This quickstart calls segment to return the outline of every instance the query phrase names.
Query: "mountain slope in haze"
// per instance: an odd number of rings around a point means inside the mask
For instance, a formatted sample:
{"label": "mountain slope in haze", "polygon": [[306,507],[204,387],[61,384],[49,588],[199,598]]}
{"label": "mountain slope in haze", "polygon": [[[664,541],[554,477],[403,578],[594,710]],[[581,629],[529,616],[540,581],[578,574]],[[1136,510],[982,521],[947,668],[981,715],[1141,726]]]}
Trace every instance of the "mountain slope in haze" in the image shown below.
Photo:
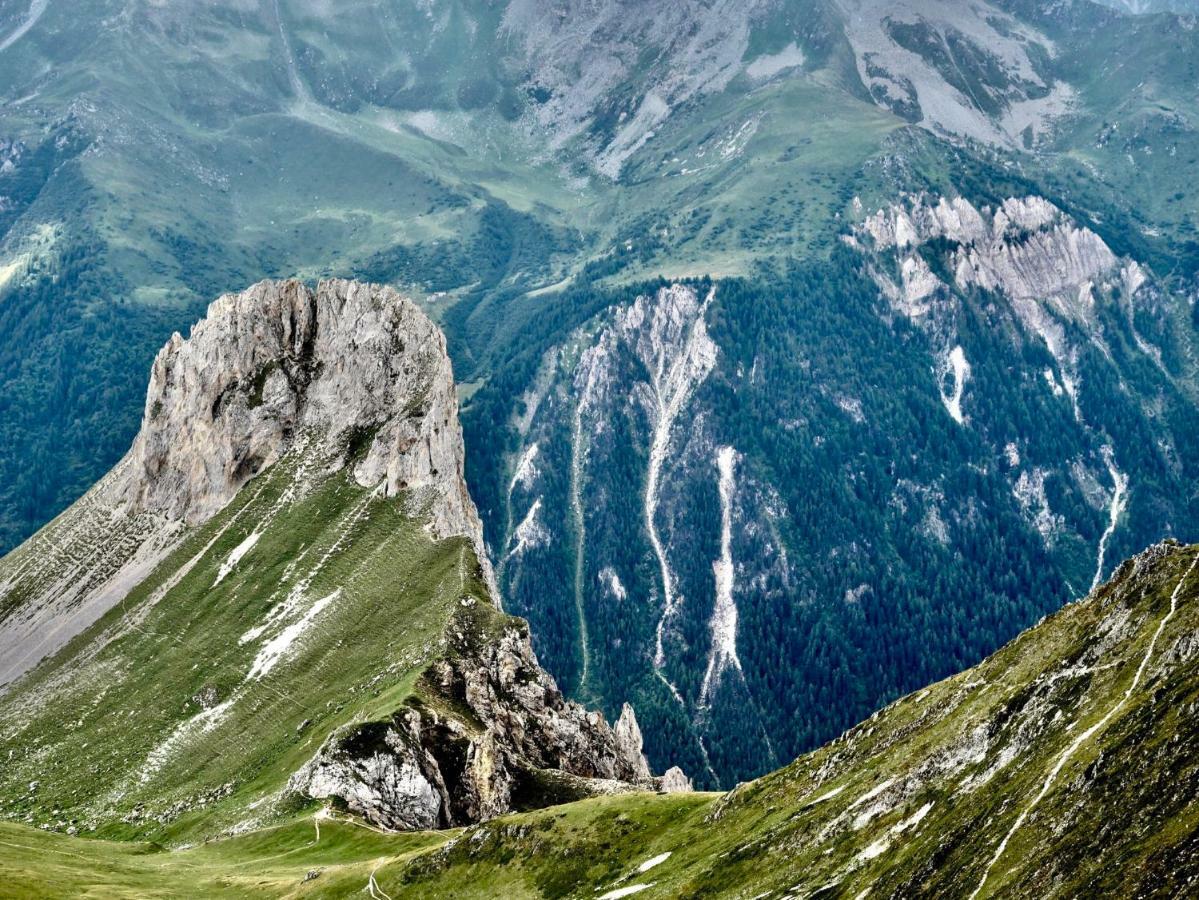
{"label": "mountain slope in haze", "polygon": [[[324,4],[94,0],[69,5],[20,0],[0,10],[0,281],[7,309],[0,364],[7,399],[0,416],[11,453],[3,457],[6,515],[1,546],[8,549],[91,485],[124,451],[137,428],[142,372],[165,336],[200,313],[212,287],[233,289],[268,273],[363,275],[447,296],[458,311],[446,323],[461,372],[478,381],[515,343],[509,327],[553,304],[537,293],[632,244],[637,250],[625,267],[642,277],[755,273],[755,261],[825,254],[850,196],[861,194],[874,205],[894,190],[882,165],[893,133],[912,130],[1016,165],[1030,177],[1082,195],[1094,213],[1111,204],[1149,233],[1138,238],[1161,253],[1195,240],[1185,206],[1172,198],[1189,184],[1196,148],[1187,60],[1195,58],[1194,33],[1160,17],[1130,19],[1093,5],[904,3],[768,0],[747,4],[698,2],[476,3]],[[74,451],[84,434],[98,442],[102,461]],[[35,455],[48,461],[34,474],[19,465]]]}
{"label": "mountain slope in haze", "polygon": [[[979,666],[901,699],[826,746],[779,771],[722,795],[619,794],[507,817],[450,834],[385,836],[331,820],[315,831],[309,820],[168,855],[46,834],[13,825],[0,826],[7,850],[0,867],[12,883],[150,894],[198,884],[215,896],[349,896],[365,889],[373,896],[549,897],[816,896],[960,897],[1187,896],[1199,878],[1195,705],[1199,702],[1199,548],[1167,543],[1151,548],[1118,568],[1110,583],[1038,624]],[[254,861],[258,881],[251,883],[238,869]]]}
{"label": "mountain slope in haze", "polygon": [[125,459],[77,504],[0,562],[0,636],[4,661],[0,732],[7,762],[0,777],[3,817],[96,833],[169,837],[237,832],[265,824],[321,798],[386,828],[436,828],[473,821],[558,798],[652,786],[635,718],[627,707],[614,731],[601,716],[566,702],[532,656],[526,626],[497,609],[473,503],[466,492],[456,394],[442,335],[417,307],[390,289],[332,280],[311,289],[296,281],[264,283],[215,301],[187,340],[176,334],[154,361],[141,432]]}

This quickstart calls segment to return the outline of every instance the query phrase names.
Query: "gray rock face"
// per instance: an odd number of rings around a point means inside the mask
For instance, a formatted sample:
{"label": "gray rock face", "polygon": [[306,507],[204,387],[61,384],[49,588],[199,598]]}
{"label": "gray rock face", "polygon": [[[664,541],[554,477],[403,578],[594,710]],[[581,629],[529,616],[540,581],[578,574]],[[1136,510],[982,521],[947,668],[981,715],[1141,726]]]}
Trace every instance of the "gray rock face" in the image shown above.
{"label": "gray rock face", "polygon": [[662,777],[658,788],[660,793],[688,793],[694,790],[692,782],[679,767],[675,766],[667,770]]}
{"label": "gray rock face", "polygon": [[619,752],[622,757],[635,765],[640,764],[648,775],[649,771],[648,762],[643,753],[643,737],[632,706],[626,702],[622,707],[621,714],[614,727],[614,732]]}
{"label": "gray rock face", "polygon": [[304,771],[306,792],[310,797],[322,799],[336,796],[342,799],[350,811],[384,827],[400,830],[416,830],[436,828],[441,824],[440,813],[444,785],[432,783],[426,776],[415,754],[411,752],[410,738],[393,728],[386,728],[379,737],[380,745],[367,754],[355,757],[349,754],[321,758]]}
{"label": "gray rock face", "polygon": [[953,258],[955,281],[962,287],[974,285],[1018,299],[1035,299],[1066,295],[1071,302],[1078,299],[1080,287],[1103,277],[1116,268],[1117,258],[1097,234],[1077,224],[1044,198],[1032,196],[1023,198],[1010,198],[994,209],[979,210],[961,198],[939,198],[935,205],[927,198],[911,198],[907,205],[896,204],[867,218],[858,232],[878,248],[897,248],[901,253],[937,238],[946,238],[959,246]]}
{"label": "gray rock face", "polygon": [[191,524],[202,523],[222,508],[252,476],[280,458],[298,441],[312,441],[329,457],[343,456],[361,486],[381,486],[389,496],[411,491],[430,505],[431,528],[438,538],[464,533],[481,542],[479,521],[462,479],[462,442],[451,366],[441,331],[412,303],[390,288],[336,280],[322,282],[313,291],[298,281],[262,282],[243,292],[218,298],[186,341],[176,333],[159,354],[153,366],[141,430],[130,453],[133,460],[124,494],[132,509],[155,511]]}
{"label": "gray rock face", "polygon": [[[554,150],[591,129],[593,140],[584,151],[601,174],[617,179],[626,161],[650,140],[674,110],[693,99],[722,91],[745,67],[753,16],[772,5],[772,0],[744,2],[685,0],[647,4],[617,0],[575,0],[562,4],[514,0],[504,10],[502,30],[510,45],[521,50],[528,62],[532,84],[549,94],[549,100],[537,106],[533,117],[539,134],[544,134]],[[619,123],[608,135],[594,125],[635,71],[642,84],[636,97],[621,101]]]}
{"label": "gray rock face", "polygon": [[[632,708],[626,704],[614,729],[600,715],[564,699],[551,678],[539,667],[523,624],[516,619],[497,636],[486,637],[463,615],[450,627],[450,652],[424,674],[425,689],[445,702],[409,705],[386,722],[360,725],[331,736],[312,759],[291,778],[288,788],[313,799],[339,798],[352,811],[381,826],[402,829],[457,826],[482,821],[511,811],[590,796],[634,790],[667,789],[652,776],[641,750],[641,734]],[[676,789],[688,780],[679,772],[668,782]]]}

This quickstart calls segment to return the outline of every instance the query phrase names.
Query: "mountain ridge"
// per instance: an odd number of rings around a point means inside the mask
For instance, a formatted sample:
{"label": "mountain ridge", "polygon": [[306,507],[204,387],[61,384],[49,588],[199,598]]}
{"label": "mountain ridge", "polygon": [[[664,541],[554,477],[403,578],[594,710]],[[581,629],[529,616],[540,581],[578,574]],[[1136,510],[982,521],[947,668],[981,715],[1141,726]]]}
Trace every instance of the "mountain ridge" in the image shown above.
{"label": "mountain ridge", "polygon": [[[485,567],[480,521],[465,488],[456,398],[443,336],[412,303],[390,289],[374,289],[344,281],[322,281],[314,291],[295,281],[278,284],[266,282],[216,300],[186,342],[177,331],[155,358],[146,395],[142,428],[126,456],[67,517],[88,530],[107,514],[111,519],[104,527],[118,529],[130,539],[115,546],[116,572],[99,572],[99,559],[75,574],[77,590],[93,576],[99,581],[68,602],[88,608],[85,615],[68,610],[75,625],[86,627],[118,601],[121,587],[148,573],[176,544],[182,528],[205,524],[260,470],[274,463],[296,443],[319,437],[312,451],[335,458],[341,452],[358,482],[393,497],[402,490],[424,495],[414,502],[428,506],[433,536],[468,535]],[[37,632],[44,634],[56,626],[36,617],[24,622],[9,608],[0,622],[0,646],[15,648]],[[49,554],[10,574],[3,584],[7,595],[24,594],[60,560],[52,547]],[[4,684],[39,660],[24,654],[0,673]],[[93,547],[88,557],[103,556],[103,546]],[[75,635],[66,632],[50,652]],[[130,573],[122,574],[123,565],[137,560]],[[43,610],[64,602],[58,597]]]}
{"label": "mountain ridge", "polygon": [[[0,635],[11,648],[41,638],[36,650],[10,662],[0,703],[0,740],[9,750],[4,793],[29,815],[70,813],[75,829],[121,835],[233,833],[259,827],[319,798],[387,829],[447,828],[560,799],[638,789],[689,790],[681,771],[651,777],[634,711],[626,705],[614,725],[562,696],[533,653],[526,624],[503,614],[483,550],[479,519],[465,486],[456,390],[443,335],[416,306],[391,288],[326,280],[311,288],[294,281],[266,282],[216,300],[186,341],[176,333],[151,368],[143,429],[124,461],[87,497],[0,563]],[[70,729],[60,727],[67,709],[85,710]],[[72,774],[73,760],[86,750],[87,766]],[[147,521],[155,526],[142,534],[123,526]]]}

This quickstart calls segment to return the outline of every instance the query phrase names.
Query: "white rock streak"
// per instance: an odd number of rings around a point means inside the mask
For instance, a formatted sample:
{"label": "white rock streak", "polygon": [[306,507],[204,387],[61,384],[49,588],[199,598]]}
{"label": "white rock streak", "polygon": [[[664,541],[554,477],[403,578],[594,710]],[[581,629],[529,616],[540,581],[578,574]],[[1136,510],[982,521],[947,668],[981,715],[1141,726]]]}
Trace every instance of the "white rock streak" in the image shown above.
{"label": "white rock streak", "polygon": [[734,447],[721,447],[717,454],[716,461],[719,473],[719,492],[721,504],[721,556],[713,565],[715,579],[716,599],[710,626],[712,637],[712,646],[709,652],[708,663],[701,690],[701,702],[706,703],[721,674],[730,666],[740,672],[741,666],[736,650],[737,612],[733,597],[735,572],[731,551],[732,509],[735,485],[735,470],[737,455]]}
{"label": "white rock streak", "polygon": [[538,497],[527,512],[525,517],[515,530],[513,536],[514,545],[509,553],[509,557],[518,557],[528,551],[549,543],[550,535],[539,521],[539,515],[542,505],[542,498]]}
{"label": "white rock streak", "polygon": [[228,558],[222,565],[214,582],[213,586],[219,585],[233,570],[245,555],[249,553],[260,539],[261,535],[258,531],[254,531],[237,546],[231,552]]}
{"label": "white rock streak", "polygon": [[951,350],[946,361],[945,375],[952,373],[954,381],[952,392],[947,393],[943,385],[941,387],[941,399],[950,415],[958,424],[964,424],[965,420],[961,407],[961,403],[965,384],[971,373],[971,368],[965,356],[963,348],[959,344]]}
{"label": "white rock streak", "polygon": [[35,26],[48,7],[50,0],[31,0],[28,11],[25,18],[18,27],[0,42],[0,51],[4,51],[17,42]]}
{"label": "white rock streak", "polygon": [[[660,675],[665,662],[664,634],[668,621],[676,614],[678,603],[673,576],[656,523],[662,469],[668,453],[673,427],[679,415],[697,387],[714,368],[718,349],[707,333],[704,317],[711,293],[702,306],[696,306],[694,293],[684,288],[675,288],[663,294],[653,312],[649,338],[650,359],[646,360],[649,371],[652,402],[653,430],[648,468],[645,501],[645,519],[651,545],[659,564],[663,587],[663,613],[657,625],[654,664]],[[679,320],[685,315],[692,319],[690,326]],[[668,338],[675,336],[682,338],[681,346]]]}
{"label": "white rock streak", "polygon": [[540,449],[538,443],[534,442],[523,453],[518,463],[509,486],[508,492],[510,496],[518,486],[527,490],[535,480],[539,472],[536,461]]}
{"label": "white rock streak", "polygon": [[1178,597],[1184,584],[1199,562],[1198,553],[1175,586],[1170,598],[1170,609],[1159,623],[1132,681],[1118,702],[1100,719],[1080,734],[1075,739],[1061,754],[1047,776],[1039,792],[1020,814],[997,848],[995,853],[984,871],[979,883],[968,899],[974,900],[983,890],[994,867],[1002,857],[1013,835],[1020,829],[1031,813],[1052,788],[1058,776],[1067,763],[1080,748],[1105,726],[1123,708],[1140,685],[1159,639],[1167,624],[1176,613]]}
{"label": "white rock streak", "polygon": [[279,634],[264,643],[259,650],[247,676],[247,680],[257,679],[269,673],[281,659],[285,657],[293,644],[306,632],[320,613],[328,606],[340,597],[342,590],[338,589],[331,594],[314,602],[301,618],[282,629]]}
{"label": "white rock streak", "polygon": [[1110,446],[1104,446],[1103,451],[1104,460],[1113,481],[1113,488],[1111,502],[1109,508],[1109,522],[1100,539],[1097,550],[1097,564],[1090,590],[1094,591],[1099,585],[1102,579],[1107,547],[1111,537],[1117,527],[1126,505],[1127,497],[1128,477],[1115,466],[1114,451]]}
{"label": "white rock streak", "polygon": [[586,555],[586,525],[582,497],[586,451],[582,423],[589,394],[584,390],[573,414],[570,492],[570,504],[575,533],[575,553],[574,594],[579,631],[580,655],[581,663],[579,688],[585,687],[590,671],[590,648],[584,596],[584,579]]}

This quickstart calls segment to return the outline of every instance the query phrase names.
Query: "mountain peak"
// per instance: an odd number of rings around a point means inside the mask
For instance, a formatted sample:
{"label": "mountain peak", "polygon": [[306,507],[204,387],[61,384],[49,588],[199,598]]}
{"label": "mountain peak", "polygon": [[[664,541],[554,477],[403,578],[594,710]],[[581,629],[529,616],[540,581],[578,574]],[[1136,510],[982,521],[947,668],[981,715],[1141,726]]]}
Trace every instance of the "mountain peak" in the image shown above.
{"label": "mountain peak", "polygon": [[[5,596],[30,598],[21,608],[0,607],[0,652],[0,687],[16,679],[101,618],[199,526],[216,516],[252,478],[295,451],[301,460],[287,489],[287,503],[303,498],[317,481],[314,475],[348,469],[353,482],[386,498],[399,498],[435,541],[461,535],[471,541],[494,603],[498,603],[478,516],[464,482],[464,454],[452,368],[442,333],[416,305],[391,288],[340,280],[321,281],[313,289],[296,280],[265,281],[215,300],[187,339],[176,333],[159,352],[152,368],[141,429],[126,457],[75,506],[58,519],[54,538],[39,534],[26,545],[25,560],[2,584]],[[88,547],[82,565],[75,559],[80,547]]]}
{"label": "mountain peak", "polygon": [[[151,831],[219,803],[201,829],[239,831],[326,799],[386,828],[451,827],[567,798],[663,787],[649,772],[635,715],[627,705],[617,725],[565,698],[534,655],[526,622],[502,614],[484,552],[477,513],[463,482],[463,446],[451,367],[442,333],[414,304],[390,289],[350,281],[263,282],[215,301],[187,339],[174,334],[153,365],[142,428],[126,458],[84,498],[0,563],[0,744],[44,727],[46,757],[35,760],[13,746],[0,792],[35,769],[50,795],[69,782],[57,775],[85,750],[105,757],[70,806],[95,829],[118,821]],[[82,705],[98,684],[115,713],[80,729],[59,728],[58,704]],[[107,731],[120,716],[137,718],[136,734]],[[63,671],[93,673],[61,681]]]}
{"label": "mountain peak", "polygon": [[153,365],[141,430],[132,449],[125,495],[137,511],[154,511],[196,525],[220,510],[247,481],[301,442],[333,466],[351,466],[354,479],[362,487],[377,487],[389,497],[412,491],[425,504],[435,538],[464,534],[481,543],[478,518],[462,480],[462,440],[452,373],[443,335],[416,305],[390,288],[342,280],[322,281],[313,289],[296,280],[261,282],[242,292],[219,297],[185,340],[177,332],[160,352]]}

